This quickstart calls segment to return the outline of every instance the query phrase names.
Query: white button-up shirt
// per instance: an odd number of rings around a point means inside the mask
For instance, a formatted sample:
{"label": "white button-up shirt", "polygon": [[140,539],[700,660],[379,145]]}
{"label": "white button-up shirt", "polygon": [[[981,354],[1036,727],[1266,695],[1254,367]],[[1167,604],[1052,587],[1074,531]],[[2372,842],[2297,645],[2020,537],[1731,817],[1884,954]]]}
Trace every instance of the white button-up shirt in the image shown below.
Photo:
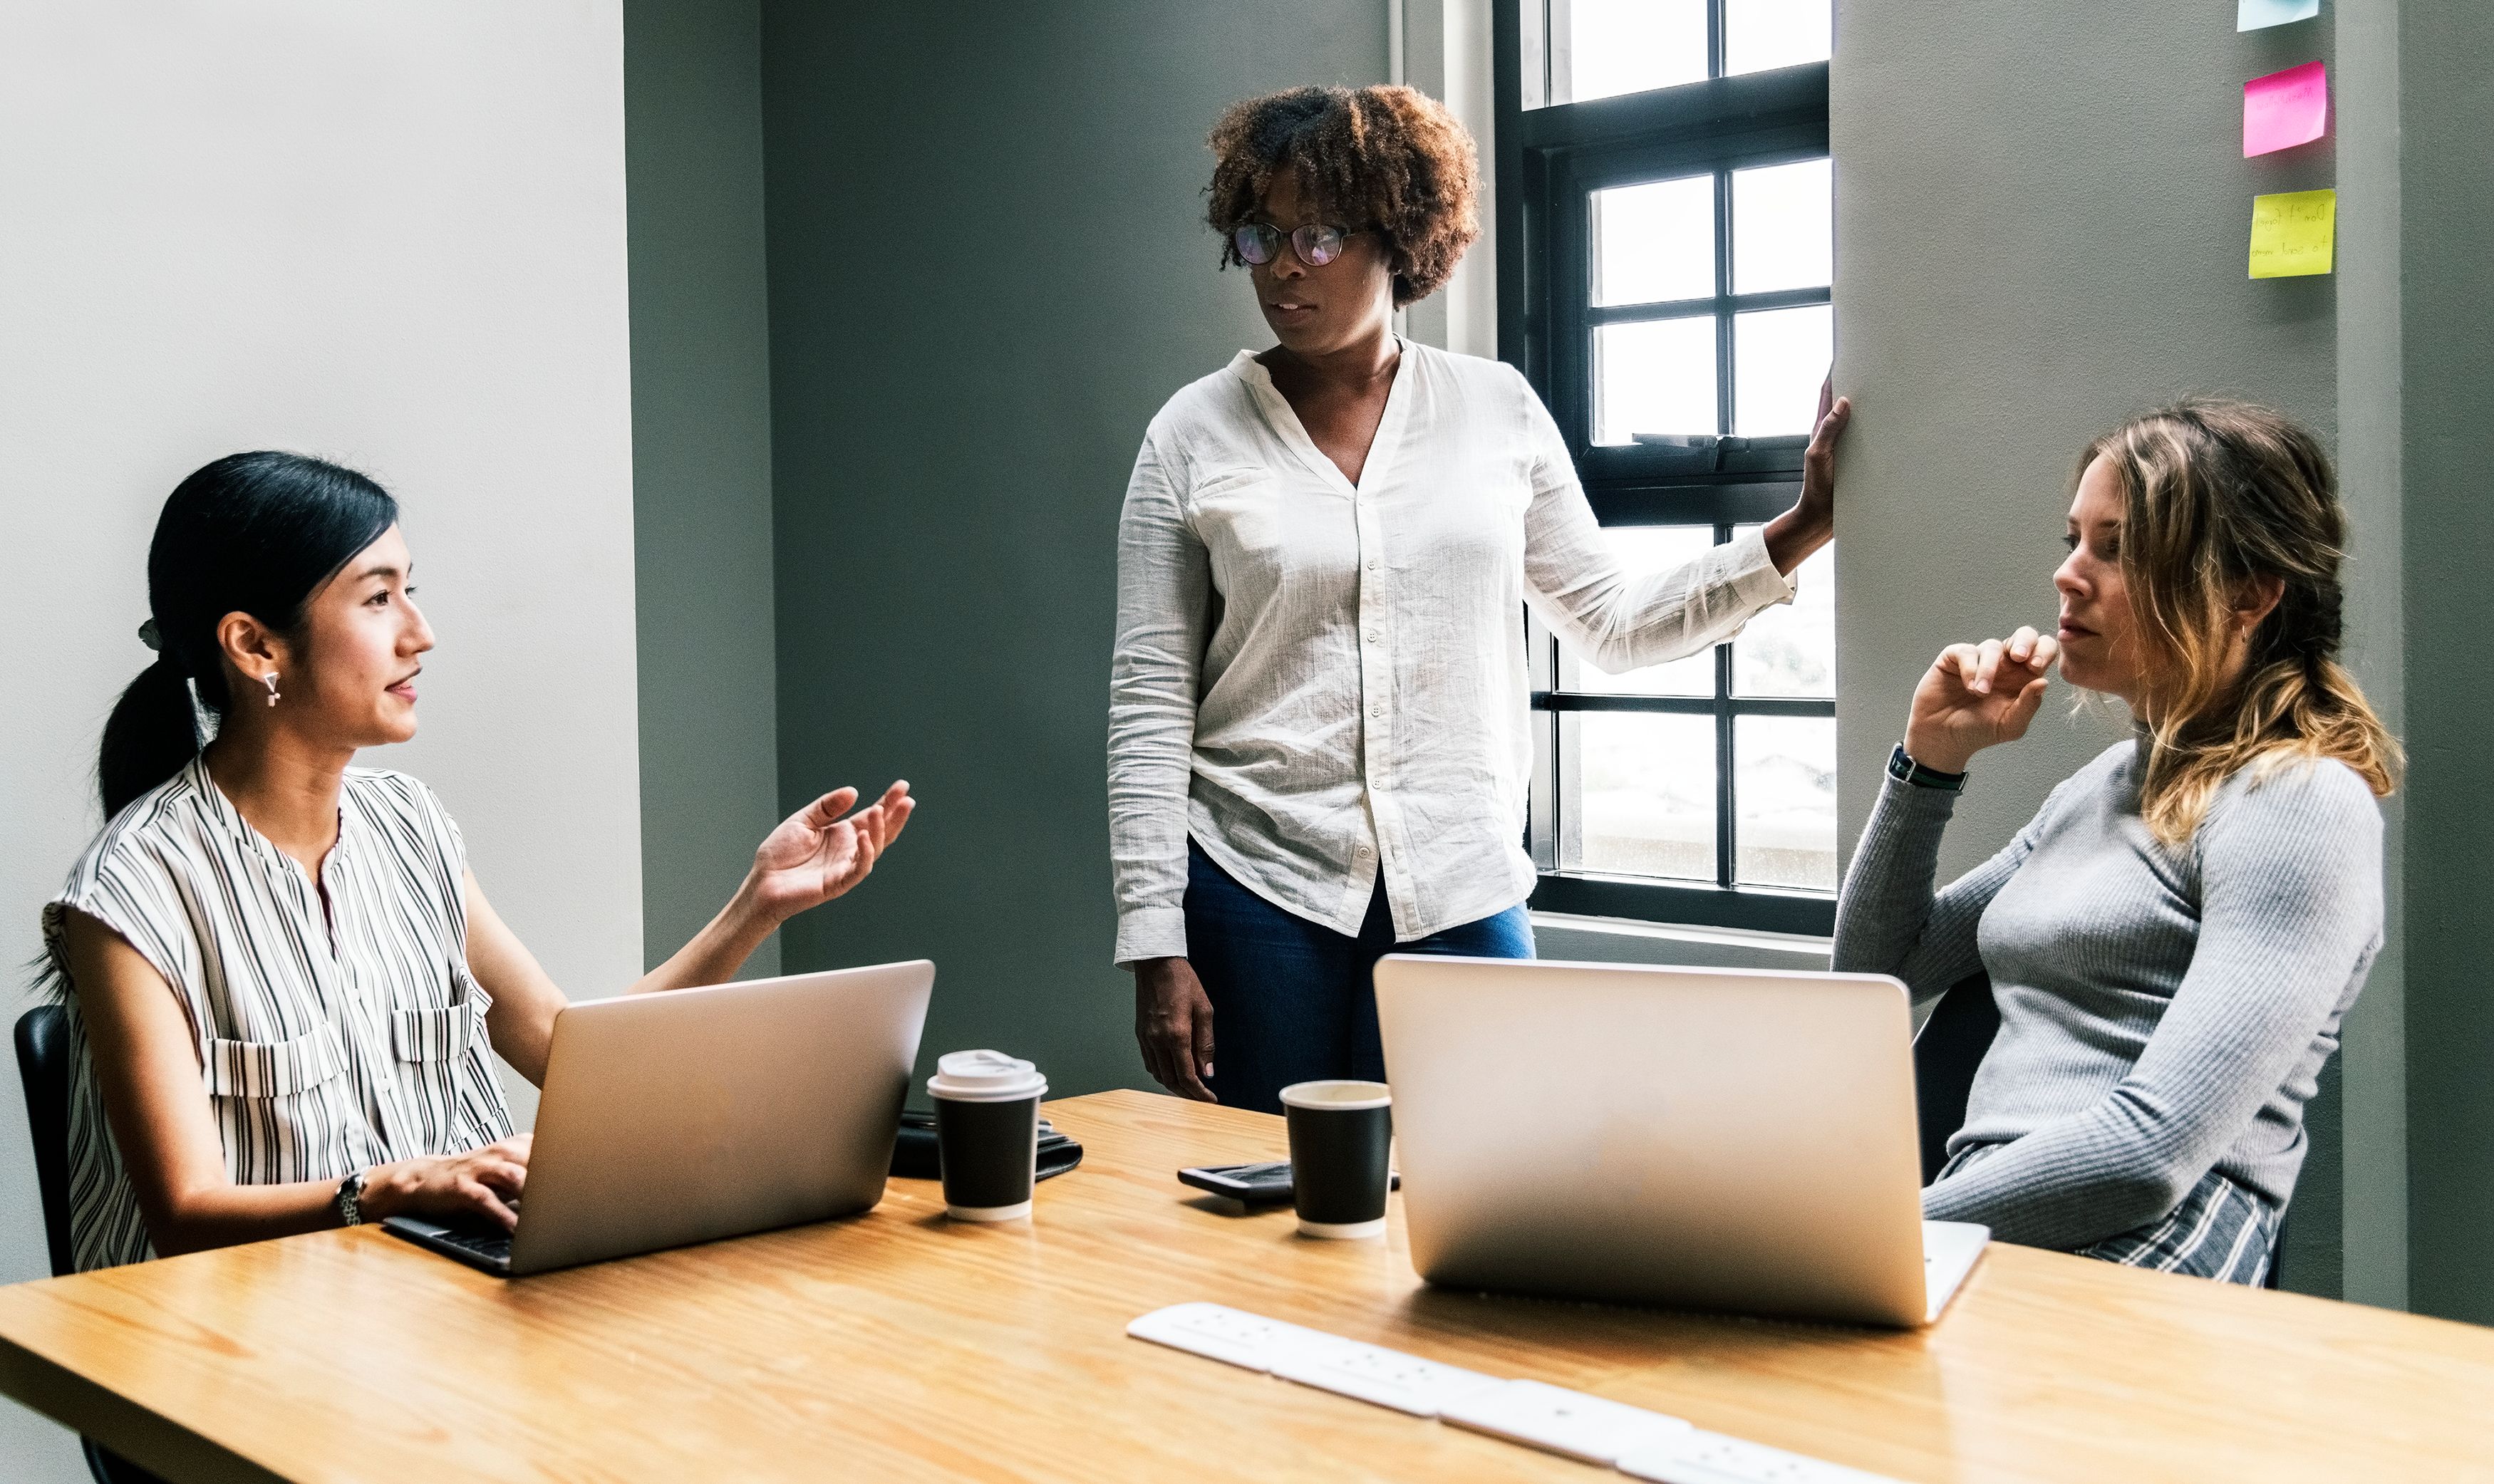
{"label": "white button-up shirt", "polygon": [[1753,613],[1794,594],[1753,531],[1678,569],[1627,578],[1596,523],[1557,428],[1523,376],[1506,364],[1405,343],[1386,406],[1356,486],[1317,446],[1251,353],[1175,394],[1148,427],[1120,519],[1118,621],[1110,710],[1109,781],[1118,962],[1184,954],[1188,838],[1249,890],[1287,911],[1348,935],[1357,933],[1382,875],[1397,940],[1406,942],[1509,909],[1530,895],[1536,872],[1523,844],[1533,755],[1525,604],[1592,663],[1614,673],[1678,658],[1733,636]]}

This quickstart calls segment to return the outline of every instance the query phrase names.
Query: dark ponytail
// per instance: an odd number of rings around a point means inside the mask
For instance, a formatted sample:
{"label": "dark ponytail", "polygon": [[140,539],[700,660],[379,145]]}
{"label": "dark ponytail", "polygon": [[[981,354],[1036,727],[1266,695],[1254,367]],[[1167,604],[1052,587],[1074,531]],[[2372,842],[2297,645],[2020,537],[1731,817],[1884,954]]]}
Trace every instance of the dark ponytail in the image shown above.
{"label": "dark ponytail", "polygon": [[397,503],[380,486],[358,472],[304,455],[261,450],[226,456],[190,474],[167,498],[153,537],[148,561],[150,621],[141,633],[158,651],[157,659],[125,689],[106,724],[97,769],[106,819],[181,771],[203,745],[194,706],[222,717],[230,703],[217,626],[228,614],[244,612],[282,634],[295,630],[310,595],[398,521]]}

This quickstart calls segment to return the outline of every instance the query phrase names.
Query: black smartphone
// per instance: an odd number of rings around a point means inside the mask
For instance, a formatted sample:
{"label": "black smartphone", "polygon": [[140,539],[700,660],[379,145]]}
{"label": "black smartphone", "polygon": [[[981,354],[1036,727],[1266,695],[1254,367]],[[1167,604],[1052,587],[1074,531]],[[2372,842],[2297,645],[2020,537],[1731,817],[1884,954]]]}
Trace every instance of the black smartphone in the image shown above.
{"label": "black smartphone", "polygon": [[1178,1180],[1187,1185],[1252,1205],[1286,1202],[1293,1198],[1293,1189],[1291,1164],[1286,1161],[1217,1166],[1189,1167],[1178,1171]]}
{"label": "black smartphone", "polygon": [[[1178,1170],[1178,1179],[1184,1184],[1252,1205],[1291,1201],[1294,1193],[1291,1163],[1285,1161],[1219,1166],[1191,1167]],[[1390,1188],[1400,1189],[1399,1171],[1390,1175]]]}

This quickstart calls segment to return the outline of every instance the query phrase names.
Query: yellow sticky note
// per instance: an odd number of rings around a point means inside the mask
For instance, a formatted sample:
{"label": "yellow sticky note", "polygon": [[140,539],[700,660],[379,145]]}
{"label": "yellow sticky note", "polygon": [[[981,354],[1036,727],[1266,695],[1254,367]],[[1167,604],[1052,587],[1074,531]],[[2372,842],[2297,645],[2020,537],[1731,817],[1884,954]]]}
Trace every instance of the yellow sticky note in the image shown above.
{"label": "yellow sticky note", "polygon": [[2254,279],[2330,274],[2333,270],[2335,199],[2334,189],[2256,196],[2249,252],[2249,276]]}

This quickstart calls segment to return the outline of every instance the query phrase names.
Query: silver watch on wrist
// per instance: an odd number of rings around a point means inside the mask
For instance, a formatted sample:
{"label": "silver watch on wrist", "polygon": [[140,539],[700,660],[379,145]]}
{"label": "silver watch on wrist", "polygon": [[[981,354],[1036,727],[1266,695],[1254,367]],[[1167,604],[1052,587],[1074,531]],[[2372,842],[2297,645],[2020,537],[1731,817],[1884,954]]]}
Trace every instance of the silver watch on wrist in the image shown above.
{"label": "silver watch on wrist", "polygon": [[360,1209],[360,1198],[365,1183],[365,1172],[358,1171],[344,1179],[337,1192],[333,1203],[345,1226],[351,1227],[362,1224],[363,1218]]}

